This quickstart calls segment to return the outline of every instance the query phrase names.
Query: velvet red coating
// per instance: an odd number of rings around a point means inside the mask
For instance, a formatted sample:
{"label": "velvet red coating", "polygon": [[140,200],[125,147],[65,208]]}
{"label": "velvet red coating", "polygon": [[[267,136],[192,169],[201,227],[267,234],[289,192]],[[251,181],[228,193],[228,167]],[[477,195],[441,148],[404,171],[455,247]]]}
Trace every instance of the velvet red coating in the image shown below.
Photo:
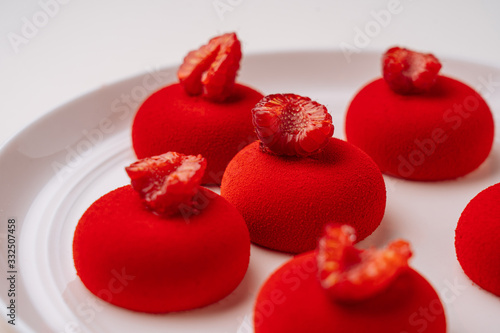
{"label": "velvet red coating", "polygon": [[228,165],[221,184],[221,194],[241,212],[248,226],[252,242],[268,248],[284,252],[299,253],[315,249],[318,239],[323,235],[325,223],[351,224],[356,230],[359,241],[371,234],[379,225],[385,212],[386,196],[385,185],[381,172],[370,158],[358,148],[342,140],[331,138],[323,150],[316,155],[304,158],[296,157],[277,156],[262,152],[258,142],[251,144],[238,153]]}
{"label": "velvet red coating", "polygon": [[196,155],[200,154],[207,159],[207,167],[201,184],[220,184],[224,170],[233,156],[245,146],[256,139],[252,122],[251,110],[263,96],[261,93],[247,86],[236,84],[233,95],[223,102],[212,102],[200,96],[189,96],[184,90],[180,84],[176,83],[165,87],[154,93],[145,100],[136,113],[132,127],[132,142],[136,156],[140,159],[173,151],[188,155]]}
{"label": "velvet red coating", "polygon": [[254,308],[254,323],[255,333],[357,333],[361,332],[380,333],[446,333],[446,320],[444,308],[436,292],[426,279],[413,269],[409,268],[404,272],[384,291],[376,296],[358,303],[338,303],[331,300],[319,283],[315,253],[311,251],[297,256],[282,266],[269,277],[259,292]]}
{"label": "velvet red coating", "polygon": [[244,220],[236,209],[219,195],[205,188],[200,188],[197,201],[202,212],[198,215],[182,215],[163,217],[154,214],[146,208],[135,191],[128,185],[110,192],[93,203],[82,216],[76,228],[73,244],[73,254],[76,270],[82,282],[93,294],[110,303],[130,310],[152,313],[162,313],[187,310],[204,306],[218,301],[228,295],[239,285],[245,274],[249,263],[250,249],[250,239]]}
{"label": "velvet red coating", "polygon": [[463,211],[457,225],[455,232],[455,247],[458,261],[467,276],[475,283],[482,288],[500,297],[500,186],[500,182],[487,188],[479,193],[471,200]]}
{"label": "velvet red coating", "polygon": [[471,172],[480,166],[490,153],[494,137],[494,124],[492,114],[487,104],[479,94],[467,85],[449,77],[439,76],[429,92],[415,95],[400,95],[391,90],[382,77],[366,85],[356,94],[351,102],[346,115],[345,129],[347,141],[359,147],[372,157],[383,173],[401,178],[420,181],[434,181],[458,178]]}

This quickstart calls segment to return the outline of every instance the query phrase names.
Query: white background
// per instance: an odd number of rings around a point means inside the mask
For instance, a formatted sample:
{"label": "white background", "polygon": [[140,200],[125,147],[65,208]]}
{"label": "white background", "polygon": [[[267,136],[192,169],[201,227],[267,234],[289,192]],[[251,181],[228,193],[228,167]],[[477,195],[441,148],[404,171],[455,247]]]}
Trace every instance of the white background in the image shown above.
{"label": "white background", "polygon": [[[197,48],[215,35],[229,31],[236,31],[242,41],[244,54],[281,50],[318,49],[334,50],[348,44],[362,52],[372,50],[382,51],[393,45],[401,45],[419,50],[432,52],[439,57],[458,58],[483,63],[500,65],[500,2],[493,0],[445,0],[345,0],[284,1],[270,0],[148,0],[144,1],[108,0],[0,0],[0,145],[43,114],[81,95],[105,85],[130,76],[181,62],[187,51]],[[396,3],[397,13],[387,18],[380,13]],[[363,39],[358,31],[368,31],[373,36]],[[377,16],[382,23],[376,23]]]}

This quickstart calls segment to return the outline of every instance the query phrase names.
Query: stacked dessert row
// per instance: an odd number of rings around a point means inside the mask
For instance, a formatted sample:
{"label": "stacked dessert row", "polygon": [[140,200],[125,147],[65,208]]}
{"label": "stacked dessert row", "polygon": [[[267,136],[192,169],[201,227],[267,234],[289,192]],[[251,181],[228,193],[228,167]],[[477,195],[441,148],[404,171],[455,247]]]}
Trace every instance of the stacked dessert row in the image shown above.
{"label": "stacked dessert row", "polygon": [[[445,311],[434,288],[407,263],[412,253],[409,242],[396,240],[383,249],[360,249],[354,244],[370,235],[381,224],[386,204],[386,192],[382,173],[411,180],[441,180],[461,177],[475,170],[488,156],[492,146],[494,131],[493,117],[485,101],[466,84],[438,74],[442,65],[434,56],[399,48],[391,48],[383,56],[383,77],[365,85],[353,99],[346,113],[346,141],[333,138],[334,124],[325,106],[306,97],[288,93],[264,95],[252,88],[235,82],[241,57],[241,44],[233,32],[213,38],[199,49],[188,54],[178,72],[179,81],[157,91],[139,107],[132,128],[133,148],[139,160],[126,167],[131,183],[106,194],[91,205],[81,218],[75,230],[73,246],[75,267],[84,285],[98,297],[117,270],[134,277],[124,291],[107,301],[118,306],[137,311],[159,313],[188,310],[214,303],[230,294],[240,283],[248,269],[251,242],[269,249],[298,255],[272,274],[262,287],[256,300],[254,318],[255,332],[363,332],[416,332],[417,328],[407,319],[421,307],[432,303],[438,318],[428,324],[427,332],[446,333]],[[500,296],[500,270],[493,262],[500,260],[496,242],[500,233],[499,186],[494,186],[472,200],[459,221],[456,242],[457,256],[467,276],[484,288]],[[284,300],[270,316],[262,316],[262,307],[275,298],[278,291]],[[285,278],[298,269],[305,271],[305,278],[292,289]],[[221,196],[201,186],[209,184],[221,185]]]}

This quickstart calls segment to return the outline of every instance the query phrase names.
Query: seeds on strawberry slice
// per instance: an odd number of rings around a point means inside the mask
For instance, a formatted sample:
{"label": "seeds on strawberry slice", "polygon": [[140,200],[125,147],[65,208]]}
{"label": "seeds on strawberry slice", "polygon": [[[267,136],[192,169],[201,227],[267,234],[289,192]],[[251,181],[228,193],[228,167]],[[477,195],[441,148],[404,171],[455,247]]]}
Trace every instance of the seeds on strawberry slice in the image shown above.
{"label": "seeds on strawberry slice", "polygon": [[386,249],[377,249],[373,248],[359,249],[354,246],[356,238],[354,229],[347,225],[327,225],[325,229],[325,235],[320,239],[317,254],[319,277],[322,286],[334,300],[344,302],[357,302],[371,297],[387,288],[408,265],[408,261],[412,254],[409,243],[403,240],[397,240],[388,245]]}
{"label": "seeds on strawberry slice", "polygon": [[125,169],[131,180],[131,185],[139,194],[148,208],[160,215],[173,215],[179,212],[180,207],[191,206],[193,197],[198,191],[206,166],[206,160],[200,155],[196,156],[179,154],[175,152],[169,152],[158,156],[148,157],[133,163]]}
{"label": "seeds on strawberry slice", "polygon": [[382,56],[382,70],[384,79],[392,90],[400,94],[415,94],[427,92],[431,89],[435,82],[442,66],[438,59],[431,54],[426,54],[417,52],[403,48],[397,47],[392,47]]}
{"label": "seeds on strawberry slice", "polygon": [[212,38],[207,45],[204,45],[197,50],[189,52],[185,58],[177,73],[180,83],[189,95],[201,95],[206,98],[213,101],[220,102],[226,99],[232,94],[241,57],[241,44],[235,33],[228,33],[223,35]]}
{"label": "seeds on strawberry slice", "polygon": [[334,128],[331,115],[328,112],[325,106],[313,101],[309,98],[293,94],[273,94],[264,97],[252,110],[253,122],[257,136],[261,142],[261,146],[265,152],[272,153],[278,155],[305,157],[316,153],[324,147],[333,134]]}

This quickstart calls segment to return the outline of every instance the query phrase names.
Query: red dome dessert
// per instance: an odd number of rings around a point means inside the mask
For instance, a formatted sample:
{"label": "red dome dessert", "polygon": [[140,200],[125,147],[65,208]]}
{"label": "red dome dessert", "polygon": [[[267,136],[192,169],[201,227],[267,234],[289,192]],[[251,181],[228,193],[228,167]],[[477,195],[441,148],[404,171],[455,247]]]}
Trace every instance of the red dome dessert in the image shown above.
{"label": "red dome dessert", "polygon": [[201,154],[207,159],[207,169],[202,180],[202,184],[219,184],[225,168],[233,156],[248,143],[255,140],[250,111],[255,104],[262,98],[262,94],[247,86],[235,83],[236,74],[241,56],[240,43],[234,33],[213,38],[208,44],[188,54],[178,73],[180,82],[172,84],[159,90],[146,99],[137,112],[132,125],[132,141],[134,150],[138,158],[158,155],[171,151],[194,155]]}
{"label": "red dome dessert", "polygon": [[500,297],[500,248],[498,244],[500,244],[500,183],[484,190],[471,200],[462,213],[457,225],[455,239],[455,245],[457,257],[463,270],[472,281],[484,289]]}
{"label": "red dome dessert", "polygon": [[210,101],[200,96],[191,96],[187,94],[180,84],[173,84],[158,91],[148,98],[140,107],[135,117],[132,129],[132,139],[135,152],[138,158],[142,158],[161,154],[170,151],[177,151],[191,155],[200,154],[207,158],[207,170],[202,181],[205,184],[220,184],[223,173],[228,163],[237,152],[247,144],[256,139],[251,120],[251,108],[263,97],[260,93],[248,87],[236,84],[232,98],[223,103]]}
{"label": "red dome dessert", "polygon": [[[362,332],[385,333],[415,333],[419,332],[446,333],[446,320],[443,306],[435,290],[419,273],[407,266],[408,253],[391,251],[390,248],[371,255],[371,259],[346,265],[353,257],[365,255],[363,251],[352,253],[353,248],[342,248],[338,263],[339,270],[347,270],[336,275],[335,283],[341,288],[345,285],[348,275],[357,277],[351,281],[354,283],[362,277],[358,289],[369,284],[365,279],[371,275],[362,273],[374,265],[378,270],[375,279],[383,279],[387,272],[381,272],[384,268],[395,264],[388,258],[400,257],[399,270],[389,277],[389,283],[380,290],[364,299],[348,300],[349,299],[337,300],[320,280],[321,272],[319,265],[318,254],[314,251],[296,256],[271,275],[260,290],[254,308],[254,323],[255,333],[326,333],[357,333]],[[343,295],[347,296],[357,289],[352,289]],[[376,265],[382,260],[384,264]]]}
{"label": "red dome dessert", "polygon": [[[153,184],[154,192],[141,191],[141,186],[147,184],[144,165],[131,169],[132,186],[123,186],[103,196],[92,204],[82,216],[76,228],[73,245],[74,261],[78,276],[84,284],[93,294],[110,303],[131,310],[153,313],[161,313],[193,309],[213,303],[227,296],[239,285],[245,274],[249,263],[250,247],[249,234],[241,214],[222,197],[205,188],[198,188],[191,205],[183,194],[190,193],[202,176],[194,166],[183,160],[181,165],[172,166],[177,169],[170,173],[171,177],[162,184]],[[195,176],[190,178],[185,175],[193,171]],[[178,206],[177,212],[170,208]]]}
{"label": "red dome dessert", "polygon": [[[355,95],[347,111],[345,127],[347,141],[359,147],[372,157],[383,173],[402,178],[423,181],[433,181],[458,178],[467,174],[479,167],[489,154],[492,147],[494,132],[493,118],[489,107],[480,95],[467,85],[449,77],[436,75],[425,89],[408,88],[408,83],[402,84],[392,76],[388,75],[386,66],[384,70],[384,78],[377,79],[364,87]],[[406,60],[407,64],[425,62],[425,60]],[[406,90],[394,90],[398,84]],[[424,70],[420,75],[429,74],[429,70]],[[390,49],[384,58],[386,65]]]}
{"label": "red dome dessert", "polygon": [[[314,249],[326,223],[335,222],[347,223],[355,227],[360,239],[367,237],[378,227],[384,215],[386,199],[385,184],[381,173],[374,162],[358,148],[342,140],[316,135],[314,143],[323,142],[320,149],[313,154],[304,152],[314,144],[300,142],[294,143],[294,136],[289,135],[285,141],[276,137],[282,133],[276,132],[261,141],[250,144],[237,154],[229,164],[224,174],[221,186],[221,194],[241,212],[249,228],[252,242],[268,248],[284,252],[299,253]],[[270,132],[262,129],[263,124],[270,119],[268,114],[260,121],[255,121],[258,135]],[[277,155],[279,151],[296,152],[295,156]],[[292,119],[299,119],[303,116],[293,116],[285,115],[281,121]],[[281,147],[283,142],[292,143],[290,148]],[[271,147],[277,151],[272,152],[265,142],[272,143]],[[303,126],[310,131],[313,125]],[[306,135],[300,134],[295,136],[301,139]],[[281,123],[277,128],[287,128]],[[323,119],[318,126],[325,126]],[[318,113],[326,114],[326,108]],[[296,96],[290,99],[304,98]],[[319,118],[317,113],[313,118]]]}

